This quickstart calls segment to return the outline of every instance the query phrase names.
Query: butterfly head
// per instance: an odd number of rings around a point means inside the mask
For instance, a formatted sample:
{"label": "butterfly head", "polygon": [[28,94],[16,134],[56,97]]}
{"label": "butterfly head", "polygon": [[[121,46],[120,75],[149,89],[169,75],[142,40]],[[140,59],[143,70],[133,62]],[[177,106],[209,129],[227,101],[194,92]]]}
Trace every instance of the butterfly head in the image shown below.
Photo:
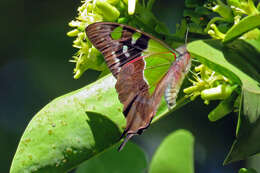
{"label": "butterfly head", "polygon": [[180,65],[183,66],[183,67],[185,73],[188,72],[189,68],[190,70],[191,62],[191,58],[189,52],[188,53],[186,45],[183,45],[179,47],[176,49],[176,53],[177,51],[179,55],[177,57],[176,61],[180,61]]}
{"label": "butterfly head", "polygon": [[179,53],[179,56],[184,54],[187,53],[188,53],[187,50],[186,45],[183,45],[181,46],[176,49],[177,53]]}

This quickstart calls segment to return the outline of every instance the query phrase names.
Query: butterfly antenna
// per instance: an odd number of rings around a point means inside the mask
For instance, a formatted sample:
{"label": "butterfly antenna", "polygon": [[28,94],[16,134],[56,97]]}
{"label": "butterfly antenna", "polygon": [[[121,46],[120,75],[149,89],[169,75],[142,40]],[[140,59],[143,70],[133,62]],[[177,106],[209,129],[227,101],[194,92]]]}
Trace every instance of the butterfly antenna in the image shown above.
{"label": "butterfly antenna", "polygon": [[120,152],[128,141],[133,135],[134,137],[134,134],[127,134],[127,135],[124,140],[119,147],[118,150]]}
{"label": "butterfly antenna", "polygon": [[189,16],[185,16],[186,23],[187,27],[185,37],[185,45],[187,45],[188,35],[189,29],[189,25],[191,22],[191,17]]}
{"label": "butterfly antenna", "polygon": [[189,25],[187,23],[187,27],[185,37],[185,45],[187,45],[188,34],[189,30]]}

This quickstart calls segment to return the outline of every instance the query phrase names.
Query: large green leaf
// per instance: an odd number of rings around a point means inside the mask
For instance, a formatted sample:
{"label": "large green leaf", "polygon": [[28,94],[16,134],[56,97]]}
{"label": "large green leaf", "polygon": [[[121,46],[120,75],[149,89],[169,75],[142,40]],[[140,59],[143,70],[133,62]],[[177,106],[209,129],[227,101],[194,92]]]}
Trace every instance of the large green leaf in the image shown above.
{"label": "large green leaf", "polygon": [[[82,162],[89,159],[105,150],[118,142],[123,128],[125,127],[125,119],[122,113],[122,106],[118,99],[114,86],[116,81],[112,75],[108,75],[83,88],[60,97],[52,101],[35,115],[27,127],[19,143],[11,168],[11,173],[30,172],[65,172],[73,168]],[[162,103],[153,122],[165,115],[169,112],[165,102]],[[177,103],[176,109],[188,102],[184,99],[180,99]]]}
{"label": "large green leaf", "polygon": [[[196,41],[189,44],[188,47],[189,52],[200,61],[208,66],[212,69],[224,75],[230,79],[234,82],[240,85],[242,89],[243,100],[242,104],[241,117],[240,116],[241,123],[238,123],[238,131],[237,138],[234,142],[229,154],[224,162],[227,163],[243,159],[247,157],[260,152],[260,142],[259,138],[260,134],[260,90],[259,83],[254,79],[259,79],[258,69],[254,69],[260,64],[253,66],[249,64],[251,63],[245,60],[250,59],[259,58],[259,52],[256,51],[254,52],[247,49],[243,49],[242,43],[241,41],[232,43],[231,45],[224,46],[218,41],[211,40],[207,41],[203,41],[199,40],[201,41]],[[245,69],[244,67],[247,67],[251,69]],[[254,75],[254,78],[250,77]],[[250,74],[251,76],[247,75]]]}
{"label": "large green leaf", "polygon": [[255,29],[249,32],[245,35],[246,39],[245,41],[249,44],[253,46],[259,53],[260,51],[260,29]]}
{"label": "large green leaf", "polygon": [[229,29],[224,38],[223,41],[225,43],[233,40],[245,33],[251,30],[260,26],[260,14],[258,14],[254,15],[248,16],[241,20],[238,24],[234,25],[233,26],[233,27]]}
{"label": "large green leaf", "polygon": [[[245,159],[252,155],[259,153],[260,153],[260,144],[259,140],[260,134],[260,123],[259,112],[256,120],[251,120],[256,118],[254,117],[243,114],[243,110],[241,110],[238,125],[238,131],[237,138],[233,143],[231,149],[228,154],[224,162],[224,164],[228,164],[228,163],[236,161]],[[259,97],[257,101],[254,99],[257,98],[253,96],[251,101],[254,102],[259,103]]]}
{"label": "large green leaf", "polygon": [[[103,153],[81,164],[77,169],[76,173],[85,173],[89,172],[96,173],[106,173],[104,172],[118,173],[122,172],[127,173],[144,173],[147,168],[147,162],[146,157],[143,151],[136,145],[131,142],[127,143],[123,150],[120,152],[117,151],[118,144]],[[128,166],[130,165],[135,165],[133,166]]]}
{"label": "large green leaf", "polygon": [[90,158],[108,148],[116,143],[121,133],[121,130],[125,123],[124,118],[121,113],[121,105],[117,98],[116,92],[114,88],[115,80],[111,75],[109,75],[94,83],[81,89],[65,95],[54,100],[47,105],[35,115],[27,127],[21,139],[11,167],[11,173],[28,172],[64,172],[74,167],[85,160]]}
{"label": "large green leaf", "polygon": [[194,171],[193,153],[194,143],[194,139],[193,135],[189,132],[185,130],[179,130],[177,131],[172,133],[167,137],[164,140],[157,150],[152,160],[150,167],[150,173],[171,173],[169,172],[178,173],[193,173]]}
{"label": "large green leaf", "polygon": [[237,96],[238,95],[233,93],[233,94],[226,99],[220,102],[218,106],[208,114],[208,119],[213,122],[218,120],[225,116],[233,111],[234,108],[233,107]]}

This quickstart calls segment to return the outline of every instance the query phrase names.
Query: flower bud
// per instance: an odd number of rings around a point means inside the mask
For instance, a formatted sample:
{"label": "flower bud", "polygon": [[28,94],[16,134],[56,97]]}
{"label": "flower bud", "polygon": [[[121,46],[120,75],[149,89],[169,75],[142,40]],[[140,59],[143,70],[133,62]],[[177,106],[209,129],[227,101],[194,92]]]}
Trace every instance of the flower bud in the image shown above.
{"label": "flower bud", "polygon": [[217,0],[217,5],[211,9],[213,10],[213,11],[218,13],[218,14],[224,18],[228,21],[232,22],[233,20],[233,16],[231,8],[230,8],[226,5],[220,0]]}
{"label": "flower bud", "polygon": [[112,5],[117,5],[118,4],[120,0],[107,0],[105,1]]}
{"label": "flower bud", "polygon": [[101,14],[104,18],[110,21],[115,21],[120,16],[120,12],[117,9],[117,8],[106,2],[105,1],[97,0],[96,2],[96,6]]}
{"label": "flower bud", "polygon": [[201,92],[201,98],[204,100],[221,100],[225,99],[230,96],[233,91],[236,87],[237,86],[233,87],[229,85],[221,84],[223,85],[220,85],[214,88],[206,89]]}
{"label": "flower bud", "polygon": [[79,32],[77,29],[75,29],[73,30],[68,32],[67,35],[67,36],[72,37],[77,36]]}
{"label": "flower bud", "polygon": [[70,28],[71,27],[78,27],[79,26],[81,22],[76,20],[77,21],[73,20],[69,23]]}
{"label": "flower bud", "polygon": [[128,0],[128,13],[129,15],[133,15],[135,11],[136,1],[138,0]]}

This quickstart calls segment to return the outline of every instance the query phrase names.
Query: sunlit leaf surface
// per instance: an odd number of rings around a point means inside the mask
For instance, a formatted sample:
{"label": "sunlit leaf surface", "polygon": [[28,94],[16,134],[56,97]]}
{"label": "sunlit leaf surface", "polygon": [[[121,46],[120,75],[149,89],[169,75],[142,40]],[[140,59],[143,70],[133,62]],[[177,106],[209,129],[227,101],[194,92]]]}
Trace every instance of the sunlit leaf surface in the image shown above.
{"label": "sunlit leaf surface", "polygon": [[254,15],[248,16],[242,19],[239,23],[235,25],[231,28],[229,30],[226,34],[223,40],[224,43],[231,41],[235,39],[248,31],[249,31],[260,26],[260,14],[256,14],[258,15]]}
{"label": "sunlit leaf surface", "polygon": [[259,58],[259,52],[255,51],[248,45],[248,49],[244,49],[245,46],[243,42],[235,42],[230,45],[224,46],[218,41],[210,40],[208,41],[197,41],[193,42],[188,45],[188,49],[192,55],[198,59],[212,69],[222,74],[241,86],[243,99],[241,112],[240,123],[238,123],[238,131],[237,138],[234,142],[229,154],[225,160],[225,164],[230,162],[244,159],[247,157],[260,152],[260,142],[259,138],[260,134],[260,89],[258,81],[259,77],[258,68],[260,64],[251,63]]}
{"label": "sunlit leaf surface", "polygon": [[[12,163],[11,169],[11,173],[18,173],[26,171],[51,172],[61,172],[68,171],[84,161],[89,159],[115,144],[119,142],[119,138],[125,125],[125,119],[122,113],[122,106],[118,99],[114,86],[116,81],[112,75],[108,75],[83,88],[60,97],[52,101],[36,114],[28,125],[21,139]],[[157,120],[169,112],[165,102],[162,103],[158,110],[154,120]],[[184,99],[180,99],[175,108],[176,109],[188,102]]]}

